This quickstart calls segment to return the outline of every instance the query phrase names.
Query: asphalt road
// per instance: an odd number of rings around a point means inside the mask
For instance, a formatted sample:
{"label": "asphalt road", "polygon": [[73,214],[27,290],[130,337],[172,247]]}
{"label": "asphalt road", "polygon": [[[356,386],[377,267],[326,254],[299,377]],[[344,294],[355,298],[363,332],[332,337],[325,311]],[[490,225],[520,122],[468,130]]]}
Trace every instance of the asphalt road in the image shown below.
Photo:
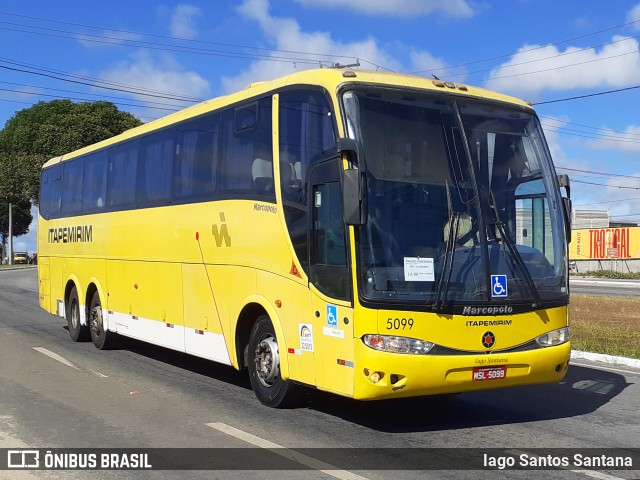
{"label": "asphalt road", "polygon": [[570,285],[571,293],[576,294],[608,296],[631,297],[640,297],[640,281],[636,280],[611,280],[595,278],[582,278],[570,277]]}
{"label": "asphalt road", "polygon": [[[446,397],[363,403],[310,390],[302,406],[289,410],[266,409],[254,398],[246,375],[218,365],[137,342],[124,342],[120,349],[98,352],[91,343],[71,343],[64,321],[38,308],[36,270],[0,271],[0,448],[201,448],[254,447],[245,455],[234,449],[208,452],[230,461],[237,457],[236,469],[207,471],[98,472],[0,471],[0,478],[278,478],[404,479],[415,478],[496,478],[496,472],[461,469],[477,460],[478,452],[500,447],[519,454],[539,447],[541,454],[553,448],[640,448],[640,372],[574,363],[561,384],[513,388]],[[550,471],[500,471],[500,478],[627,479],[640,478],[640,471],[567,469]],[[438,471],[426,469],[424,448],[450,448],[439,453],[453,464]],[[314,448],[291,460],[266,449],[280,446],[292,449]],[[264,470],[239,470],[264,456]],[[324,461],[312,470],[294,470],[317,459]],[[459,448],[480,449],[462,452]]]}

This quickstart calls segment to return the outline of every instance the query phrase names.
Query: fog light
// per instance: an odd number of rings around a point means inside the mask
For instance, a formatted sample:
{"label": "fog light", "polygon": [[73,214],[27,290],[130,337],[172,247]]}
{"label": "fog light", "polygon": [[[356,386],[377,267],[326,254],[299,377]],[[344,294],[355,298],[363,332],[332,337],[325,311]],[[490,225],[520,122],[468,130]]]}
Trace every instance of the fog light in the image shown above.
{"label": "fog light", "polygon": [[381,380],[382,376],[383,375],[379,372],[373,372],[369,377],[370,381],[375,384],[379,382]]}

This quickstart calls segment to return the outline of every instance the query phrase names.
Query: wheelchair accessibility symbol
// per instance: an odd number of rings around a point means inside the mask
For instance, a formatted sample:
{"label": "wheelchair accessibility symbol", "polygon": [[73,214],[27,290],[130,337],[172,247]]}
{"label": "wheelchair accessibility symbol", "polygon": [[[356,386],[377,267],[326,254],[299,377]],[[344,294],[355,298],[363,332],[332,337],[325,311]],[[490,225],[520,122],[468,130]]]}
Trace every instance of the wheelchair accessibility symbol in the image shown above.
{"label": "wheelchair accessibility symbol", "polygon": [[491,275],[491,279],[492,297],[507,297],[507,275]]}

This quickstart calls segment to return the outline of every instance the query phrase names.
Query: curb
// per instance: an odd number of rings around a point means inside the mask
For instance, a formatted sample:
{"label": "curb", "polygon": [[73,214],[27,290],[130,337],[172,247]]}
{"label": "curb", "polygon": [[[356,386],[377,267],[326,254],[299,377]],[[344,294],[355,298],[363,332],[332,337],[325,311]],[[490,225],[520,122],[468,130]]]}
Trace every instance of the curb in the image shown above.
{"label": "curb", "polygon": [[571,360],[582,359],[595,362],[602,363],[612,366],[624,366],[640,370],[640,359],[636,359],[602,354],[589,352],[585,352],[577,350],[571,350]]}

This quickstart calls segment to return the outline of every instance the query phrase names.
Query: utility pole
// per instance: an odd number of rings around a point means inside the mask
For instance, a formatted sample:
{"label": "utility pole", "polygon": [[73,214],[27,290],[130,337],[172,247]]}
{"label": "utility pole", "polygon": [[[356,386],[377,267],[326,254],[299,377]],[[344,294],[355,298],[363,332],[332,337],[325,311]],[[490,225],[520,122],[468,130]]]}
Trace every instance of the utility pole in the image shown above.
{"label": "utility pole", "polygon": [[9,203],[9,223],[8,234],[9,238],[8,247],[8,264],[11,265],[13,264],[13,248],[12,225],[12,203]]}

